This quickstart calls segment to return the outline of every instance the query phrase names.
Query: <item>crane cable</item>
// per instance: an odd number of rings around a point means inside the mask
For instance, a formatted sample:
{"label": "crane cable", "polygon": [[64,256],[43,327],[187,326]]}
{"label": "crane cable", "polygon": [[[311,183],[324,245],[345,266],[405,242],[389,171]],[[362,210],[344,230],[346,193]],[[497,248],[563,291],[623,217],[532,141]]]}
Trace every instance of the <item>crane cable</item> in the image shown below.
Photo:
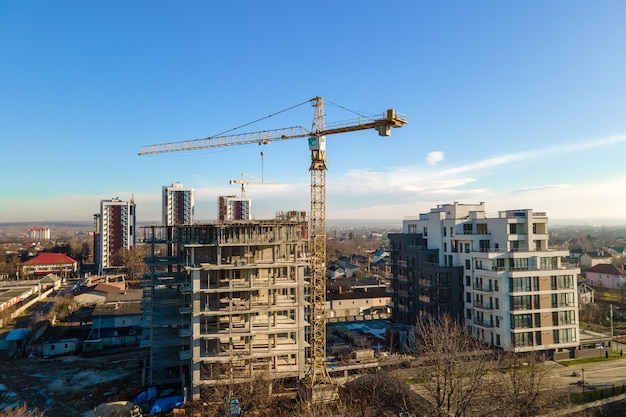
{"label": "crane cable", "polygon": [[347,111],[353,113],[358,116],[372,121],[375,121],[375,118],[372,116],[368,116],[353,110],[349,109],[344,106],[342,106],[327,100],[325,100],[326,103],[331,104],[337,107]]}
{"label": "crane cable", "polygon": [[312,100],[308,100],[306,101],[292,106],[274,113],[270,114],[266,116],[247,123],[241,125],[230,129],[220,133],[210,136],[210,137],[216,137],[225,135],[225,134],[236,130],[253,124],[272,117],[308,103]]}

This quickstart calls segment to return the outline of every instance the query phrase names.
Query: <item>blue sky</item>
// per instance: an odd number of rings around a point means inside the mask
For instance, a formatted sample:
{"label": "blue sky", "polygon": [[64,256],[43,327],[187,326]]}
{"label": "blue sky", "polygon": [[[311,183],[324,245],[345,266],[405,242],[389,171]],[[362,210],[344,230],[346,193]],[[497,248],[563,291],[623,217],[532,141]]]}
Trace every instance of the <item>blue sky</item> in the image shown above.
{"label": "blue sky", "polygon": [[[546,212],[551,219],[626,219],[626,76],[626,2],[620,1],[327,1],[305,2],[283,1],[58,1],[0,1],[0,222],[24,221],[91,220],[102,199],[135,197],[138,221],[160,220],[161,187],[176,181],[196,190],[196,218],[215,219],[218,195],[239,194],[239,186],[228,183],[245,172],[248,180],[278,183],[247,186],[255,218],[270,218],[279,210],[309,210],[310,154],[305,139],[211,150],[137,156],[140,146],[213,136],[319,96],[325,97],[326,123],[355,118],[354,113],[381,114],[389,107],[407,115],[409,124],[384,138],[369,130],[328,137],[327,214],[328,219],[384,219],[398,222],[443,203],[486,203],[487,211],[528,208]],[[307,104],[246,127],[239,133],[300,125],[311,128],[313,108]]]}

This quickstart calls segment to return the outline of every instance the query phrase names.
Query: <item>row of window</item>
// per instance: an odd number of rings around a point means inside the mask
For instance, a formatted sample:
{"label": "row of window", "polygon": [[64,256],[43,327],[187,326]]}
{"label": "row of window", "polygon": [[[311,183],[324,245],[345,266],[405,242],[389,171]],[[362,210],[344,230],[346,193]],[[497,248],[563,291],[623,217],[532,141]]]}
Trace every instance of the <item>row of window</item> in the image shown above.
{"label": "row of window", "polygon": [[[536,294],[537,295],[530,295],[510,296],[510,305],[512,310],[524,310],[539,309],[541,308],[540,301],[540,296]],[[575,307],[575,295],[572,291],[567,293],[550,294],[551,300],[551,308],[568,307]]]}
{"label": "row of window", "polygon": [[[512,292],[519,292],[540,291],[540,281],[539,277],[517,277],[515,278],[510,278],[510,288]],[[575,289],[575,281],[573,275],[550,276],[551,290],[571,289]]]}
{"label": "row of window", "polygon": [[[534,328],[542,327],[541,313],[526,313],[524,314],[511,314],[511,329]],[[570,325],[575,324],[575,310],[564,311],[552,312],[552,326]],[[547,326],[547,323],[542,324]]]}
{"label": "row of window", "polygon": [[[511,339],[515,347],[523,347],[534,346],[543,344],[540,330],[533,332],[511,333]],[[557,329],[553,330],[553,338],[552,343],[561,343],[576,342],[576,330],[572,327],[567,329]]]}

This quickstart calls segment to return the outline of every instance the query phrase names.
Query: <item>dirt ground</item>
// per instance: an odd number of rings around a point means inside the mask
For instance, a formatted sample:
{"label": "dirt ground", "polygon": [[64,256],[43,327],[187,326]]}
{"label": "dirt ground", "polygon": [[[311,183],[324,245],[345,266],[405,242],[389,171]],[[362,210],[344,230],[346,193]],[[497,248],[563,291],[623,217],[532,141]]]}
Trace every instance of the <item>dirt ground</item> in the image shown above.
{"label": "dirt ground", "polygon": [[45,411],[45,416],[79,416],[103,402],[133,399],[141,390],[141,372],[143,355],[139,352],[126,352],[93,357],[66,356],[52,359],[44,359],[37,357],[12,359],[0,358],[0,409],[25,403],[30,407]]}

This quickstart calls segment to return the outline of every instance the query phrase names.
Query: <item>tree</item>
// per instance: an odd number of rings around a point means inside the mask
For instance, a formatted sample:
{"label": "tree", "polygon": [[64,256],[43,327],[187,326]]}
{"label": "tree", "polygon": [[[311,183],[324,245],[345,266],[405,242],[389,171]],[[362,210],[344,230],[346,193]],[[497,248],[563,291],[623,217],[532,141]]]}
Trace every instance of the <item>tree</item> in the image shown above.
{"label": "tree", "polygon": [[122,265],[129,281],[140,280],[148,270],[146,265],[143,261],[143,259],[146,255],[146,247],[132,247],[128,249],[124,248],[115,254],[115,264]]}
{"label": "tree", "polygon": [[431,415],[443,417],[497,416],[506,417],[528,417],[541,414],[557,405],[562,409],[567,406],[552,385],[548,369],[534,353],[510,353],[503,355],[465,332],[463,326],[446,315],[441,318],[422,320],[417,323],[417,346],[425,365],[419,368],[418,379],[421,383],[416,390],[436,408]]}
{"label": "tree", "polygon": [[0,417],[44,417],[44,412],[36,409],[32,410],[28,408],[26,404],[10,409],[4,410],[0,410]]}
{"label": "tree", "polygon": [[493,397],[496,403],[500,405],[497,415],[504,417],[530,417],[543,414],[548,410],[557,407],[561,409],[567,407],[567,396],[557,395],[555,387],[551,381],[548,367],[541,363],[540,358],[533,352],[522,354],[510,353],[503,356],[501,364],[502,372],[502,377],[494,380],[495,384],[492,388]]}
{"label": "tree", "polygon": [[466,333],[460,324],[447,315],[436,318],[420,319],[417,324],[417,343],[418,351],[425,361],[425,366],[419,367],[418,381],[421,381],[419,392],[434,406],[433,415],[439,417],[459,417],[471,415],[474,407],[478,404],[484,403],[483,399],[488,396],[489,376],[491,372],[498,369],[496,357],[493,351],[487,348],[479,341]]}

